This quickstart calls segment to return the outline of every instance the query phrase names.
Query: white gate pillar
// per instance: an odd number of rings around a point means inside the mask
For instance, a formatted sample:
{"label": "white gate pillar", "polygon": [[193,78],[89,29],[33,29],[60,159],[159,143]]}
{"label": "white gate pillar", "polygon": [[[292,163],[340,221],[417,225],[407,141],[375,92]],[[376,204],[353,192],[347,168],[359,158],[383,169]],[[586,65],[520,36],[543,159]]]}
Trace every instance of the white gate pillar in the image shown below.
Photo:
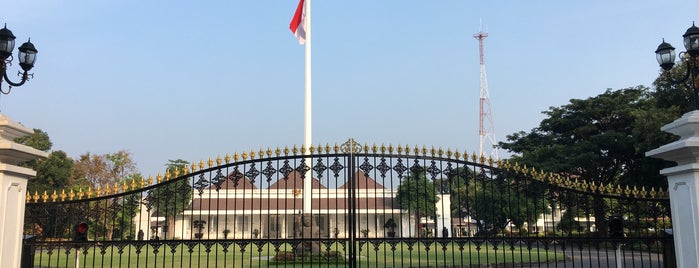
{"label": "white gate pillar", "polygon": [[37,175],[35,171],[27,168],[18,166],[20,163],[39,158],[46,158],[48,153],[23,145],[13,142],[15,138],[32,134],[33,130],[25,127],[0,114],[0,267],[20,267],[26,195],[27,180]]}
{"label": "white gate pillar", "polygon": [[699,240],[697,227],[699,224],[699,111],[692,111],[671,123],[664,126],[660,130],[680,136],[679,140],[662,146],[646,153],[647,156],[677,162],[677,166],[664,169],[659,172],[667,177],[670,198],[675,250],[678,267],[699,267]]}

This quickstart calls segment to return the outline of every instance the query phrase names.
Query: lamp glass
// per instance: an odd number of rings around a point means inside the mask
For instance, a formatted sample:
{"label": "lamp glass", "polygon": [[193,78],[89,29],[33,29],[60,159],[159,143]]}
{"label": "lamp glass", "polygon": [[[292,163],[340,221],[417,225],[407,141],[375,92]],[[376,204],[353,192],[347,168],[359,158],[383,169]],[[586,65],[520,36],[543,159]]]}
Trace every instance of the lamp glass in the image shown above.
{"label": "lamp glass", "polygon": [[9,55],[10,54],[11,54],[14,48],[15,40],[13,39],[9,39],[1,40],[4,38],[0,38],[0,52],[3,52]]}
{"label": "lamp glass", "polygon": [[684,45],[687,51],[695,51],[699,50],[699,34],[694,34],[692,35],[688,35],[684,37]]}
{"label": "lamp glass", "polygon": [[656,53],[656,58],[657,60],[660,65],[669,64],[673,64],[675,60],[675,52],[673,48],[665,48],[667,49],[658,50]]}
{"label": "lamp glass", "polygon": [[19,51],[18,54],[19,60],[21,64],[27,64],[33,66],[36,60],[36,52],[30,51],[26,52],[22,51]]}

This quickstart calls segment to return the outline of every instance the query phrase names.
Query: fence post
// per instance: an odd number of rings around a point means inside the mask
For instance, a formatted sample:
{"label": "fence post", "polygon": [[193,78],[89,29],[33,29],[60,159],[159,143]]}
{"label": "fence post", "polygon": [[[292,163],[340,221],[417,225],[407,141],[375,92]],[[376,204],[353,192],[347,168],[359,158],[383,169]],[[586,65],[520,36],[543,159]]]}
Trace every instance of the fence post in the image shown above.
{"label": "fence post", "polygon": [[27,180],[36,175],[35,171],[28,168],[17,166],[21,163],[35,159],[48,157],[47,153],[27,146],[15,143],[13,139],[31,134],[33,130],[25,127],[18,123],[12,121],[6,117],[0,114],[0,256],[0,267],[20,267],[21,262],[23,230],[26,196]]}
{"label": "fence post", "polygon": [[699,267],[699,249],[698,245],[699,237],[695,226],[699,226],[699,119],[699,111],[692,111],[671,123],[664,126],[660,130],[680,136],[679,140],[662,146],[646,153],[647,156],[653,157],[676,162],[677,166],[672,167],[661,170],[661,174],[667,176],[671,206],[672,222],[674,237],[675,255],[678,267]]}

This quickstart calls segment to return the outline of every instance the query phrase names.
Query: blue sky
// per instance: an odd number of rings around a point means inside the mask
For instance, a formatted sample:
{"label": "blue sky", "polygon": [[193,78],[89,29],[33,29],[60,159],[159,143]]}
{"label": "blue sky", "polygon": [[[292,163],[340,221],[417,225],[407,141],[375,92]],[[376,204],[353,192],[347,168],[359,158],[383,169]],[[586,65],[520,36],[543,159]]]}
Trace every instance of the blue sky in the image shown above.
{"label": "blue sky", "polygon": [[[482,21],[490,36],[485,41],[485,58],[496,138],[503,141],[507,134],[536,127],[549,107],[564,105],[569,99],[596,96],[608,88],[616,89],[640,85],[650,85],[660,72],[653,52],[663,37],[681,51],[683,32],[698,18],[699,1],[453,1],[360,0],[350,1],[313,1],[313,144],[341,143],[351,137],[363,143],[427,145],[473,152],[478,150],[479,69],[477,40],[472,37]],[[0,111],[14,120],[49,133],[56,150],[64,150],[73,158],[87,152],[102,154],[125,149],[132,153],[142,174],[155,176],[169,159],[201,160],[238,151],[303,143],[304,50],[287,28],[298,1],[111,1],[27,0],[5,2],[0,20],[18,37],[17,46],[31,37],[39,52],[34,79],[0,98]],[[16,63],[9,71],[13,75],[19,67]]]}

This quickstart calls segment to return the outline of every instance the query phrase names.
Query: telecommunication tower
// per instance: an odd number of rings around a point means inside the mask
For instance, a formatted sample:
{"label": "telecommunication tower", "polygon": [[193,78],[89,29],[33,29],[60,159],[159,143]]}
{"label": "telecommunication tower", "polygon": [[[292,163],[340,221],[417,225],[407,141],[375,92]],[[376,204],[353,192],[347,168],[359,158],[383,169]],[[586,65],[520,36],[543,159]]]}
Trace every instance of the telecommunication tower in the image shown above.
{"label": "telecommunication tower", "polygon": [[484,59],[484,49],[483,40],[488,37],[488,32],[480,31],[472,36],[479,41],[480,70],[480,96],[479,131],[479,157],[490,157],[496,160],[499,159],[497,148],[494,146],[497,145],[494,130],[494,126],[491,109]]}

